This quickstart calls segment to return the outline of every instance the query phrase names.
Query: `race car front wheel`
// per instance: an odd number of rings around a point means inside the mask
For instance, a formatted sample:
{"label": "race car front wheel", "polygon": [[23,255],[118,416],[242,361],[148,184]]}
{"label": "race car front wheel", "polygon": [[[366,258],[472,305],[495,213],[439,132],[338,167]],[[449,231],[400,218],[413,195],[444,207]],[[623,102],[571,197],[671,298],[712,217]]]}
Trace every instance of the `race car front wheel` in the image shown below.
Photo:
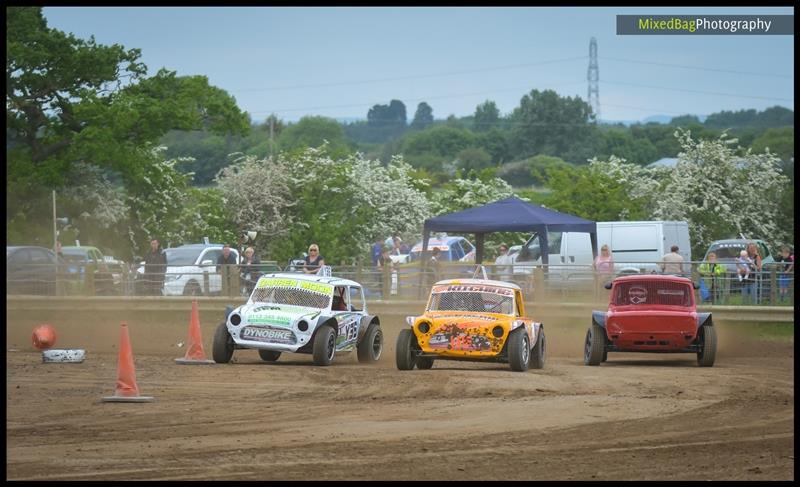
{"label": "race car front wheel", "polygon": [[383,332],[378,324],[372,323],[374,324],[370,324],[362,340],[358,345],[357,350],[357,354],[359,362],[373,362],[379,360],[382,352],[383,340]]}
{"label": "race car front wheel", "polygon": [[313,361],[315,365],[322,366],[327,366],[332,363],[335,351],[335,334],[333,328],[327,325],[321,327],[317,332],[314,338],[313,349]]}
{"label": "race car front wheel", "polygon": [[515,332],[511,333],[508,339],[509,341],[508,347],[509,361],[512,370],[517,371],[524,371],[528,370],[530,364],[531,354],[530,340],[526,331],[524,328],[520,328]]}
{"label": "race car front wheel", "polygon": [[228,331],[225,323],[221,323],[217,328],[214,335],[212,350],[212,354],[213,358],[216,363],[227,363],[231,360],[234,350],[234,345],[233,340]]}
{"label": "race car front wheel", "polygon": [[406,328],[400,331],[396,345],[396,365],[399,370],[412,370],[416,364],[417,360],[417,356],[420,349],[416,339],[416,337],[411,329]]}

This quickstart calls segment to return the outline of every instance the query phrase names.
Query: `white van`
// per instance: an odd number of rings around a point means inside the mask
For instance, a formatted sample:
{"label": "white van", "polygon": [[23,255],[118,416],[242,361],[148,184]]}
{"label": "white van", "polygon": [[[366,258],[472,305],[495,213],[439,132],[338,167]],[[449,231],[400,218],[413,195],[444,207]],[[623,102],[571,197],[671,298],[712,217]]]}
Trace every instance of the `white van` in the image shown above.
{"label": "white van", "polygon": [[[614,262],[615,274],[627,274],[661,272],[658,264],[664,255],[670,252],[671,245],[678,245],[680,254],[686,263],[691,260],[691,248],[689,236],[688,223],[684,221],[620,221],[616,222],[597,222],[597,243],[598,251],[605,244],[610,246]],[[591,266],[593,259],[590,234],[581,232],[549,232],[548,236],[550,272],[560,272],[568,274],[588,272],[587,266]],[[533,266],[542,264],[538,236],[535,232],[518,252],[512,255],[514,274],[526,274],[532,272]]]}

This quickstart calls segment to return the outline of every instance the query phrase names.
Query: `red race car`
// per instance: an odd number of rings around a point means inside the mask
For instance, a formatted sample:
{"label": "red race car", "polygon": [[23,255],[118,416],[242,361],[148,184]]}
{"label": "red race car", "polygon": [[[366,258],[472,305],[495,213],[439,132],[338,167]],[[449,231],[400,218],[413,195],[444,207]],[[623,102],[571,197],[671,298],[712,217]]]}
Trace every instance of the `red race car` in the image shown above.
{"label": "red race car", "polygon": [[631,275],[617,278],[606,284],[606,289],[611,289],[608,311],[592,311],[592,324],[586,335],[583,362],[587,365],[598,365],[606,360],[609,352],[696,353],[698,365],[704,367],[714,366],[717,339],[710,312],[697,313],[693,283],[689,278],[667,275]]}

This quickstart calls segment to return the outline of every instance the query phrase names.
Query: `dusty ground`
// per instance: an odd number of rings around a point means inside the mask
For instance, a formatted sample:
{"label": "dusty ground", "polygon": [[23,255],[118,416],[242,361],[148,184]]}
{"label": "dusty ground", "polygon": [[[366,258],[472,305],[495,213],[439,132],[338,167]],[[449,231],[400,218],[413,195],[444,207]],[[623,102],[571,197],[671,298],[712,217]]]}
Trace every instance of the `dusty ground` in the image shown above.
{"label": "dusty ground", "polygon": [[[794,373],[793,342],[753,342],[739,335],[738,328],[718,324],[720,343],[716,366],[698,369],[692,355],[609,354],[609,362],[598,367],[582,366],[583,327],[552,323],[546,331],[550,348],[545,369],[515,374],[506,365],[438,362],[432,370],[399,372],[394,366],[394,343],[401,323],[383,323],[388,344],[378,365],[359,365],[354,355],[337,357],[332,367],[313,367],[305,355],[284,355],[277,364],[261,363],[255,351],[237,351],[233,365],[181,366],[172,362],[183,353],[172,343],[142,343],[142,337],[131,333],[140,393],[156,397],[148,404],[100,403],[100,398],[114,392],[117,355],[89,341],[83,344],[88,356],[83,364],[42,364],[40,353],[25,345],[7,352],[7,479],[442,479],[794,479]],[[136,354],[137,345],[163,351]],[[210,355],[211,335],[204,332],[205,351]]]}

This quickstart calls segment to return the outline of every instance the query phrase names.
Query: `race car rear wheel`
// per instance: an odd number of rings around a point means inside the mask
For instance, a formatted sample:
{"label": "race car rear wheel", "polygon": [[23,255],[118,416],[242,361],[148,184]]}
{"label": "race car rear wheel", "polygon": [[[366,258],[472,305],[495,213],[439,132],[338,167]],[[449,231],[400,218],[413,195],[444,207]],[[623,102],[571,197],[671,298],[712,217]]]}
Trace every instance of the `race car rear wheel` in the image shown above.
{"label": "race car rear wheel", "polygon": [[281,352],[261,349],[259,348],[258,353],[261,359],[266,362],[273,362],[278,360],[281,355]]}
{"label": "race car rear wheel", "polygon": [[587,331],[584,352],[584,364],[594,366],[601,364],[605,350],[605,332],[603,328],[594,323],[593,323]]}
{"label": "race car rear wheel", "polygon": [[335,334],[333,328],[327,325],[321,327],[317,332],[314,338],[313,347],[313,361],[315,365],[322,366],[327,366],[331,364],[335,353]]}
{"label": "race car rear wheel", "polygon": [[432,368],[434,364],[434,357],[416,357],[416,365],[418,369],[423,370],[427,370]]}
{"label": "race car rear wheel", "polygon": [[532,351],[530,363],[530,367],[536,369],[541,369],[544,367],[546,352],[546,339],[544,329],[540,326],[539,333],[536,343]]}
{"label": "race car rear wheel", "polygon": [[213,358],[216,363],[227,363],[231,360],[234,350],[234,342],[228,331],[225,323],[221,323],[217,328],[214,335],[212,350],[212,354]]}
{"label": "race car rear wheel", "polygon": [[379,360],[382,352],[383,342],[383,332],[378,324],[372,323],[369,326],[361,342],[357,347],[357,354],[359,362],[373,362]]}
{"label": "race car rear wheel", "polygon": [[508,349],[510,368],[515,371],[527,371],[530,365],[531,353],[530,340],[524,326],[510,335]]}
{"label": "race car rear wheel", "polygon": [[396,344],[396,365],[399,370],[412,370],[417,363],[419,350],[419,346],[417,342],[416,337],[411,329],[406,328],[399,332]]}
{"label": "race car rear wheel", "polygon": [[697,358],[698,366],[705,367],[709,367],[713,366],[715,359],[717,341],[715,327],[708,325],[701,326],[699,331],[701,344],[701,351],[697,353]]}

